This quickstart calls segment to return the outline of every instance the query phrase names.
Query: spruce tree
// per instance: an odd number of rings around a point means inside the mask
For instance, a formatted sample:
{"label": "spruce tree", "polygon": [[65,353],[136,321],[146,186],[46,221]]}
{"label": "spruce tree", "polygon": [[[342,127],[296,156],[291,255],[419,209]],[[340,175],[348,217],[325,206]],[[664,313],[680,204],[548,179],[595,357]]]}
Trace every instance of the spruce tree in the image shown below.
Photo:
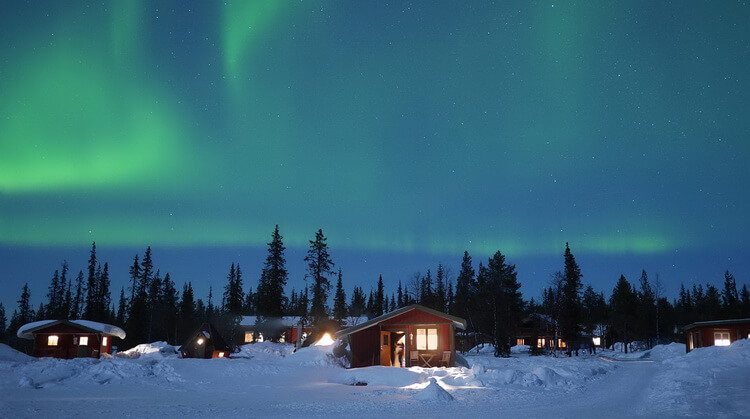
{"label": "spruce tree", "polygon": [[744,284],[740,293],[740,318],[746,318],[750,317],[750,292],[746,284]]}
{"label": "spruce tree", "polygon": [[380,274],[377,284],[377,289],[374,297],[373,306],[373,313],[375,317],[380,316],[384,314],[385,306],[385,293],[383,280]]}
{"label": "spruce tree", "polygon": [[162,300],[161,302],[162,316],[164,324],[165,339],[169,342],[176,344],[177,325],[178,305],[178,293],[169,273],[167,273],[164,278],[163,283]]}
{"label": "spruce tree", "polygon": [[524,307],[520,289],[520,284],[517,280],[517,275],[515,265],[508,265],[504,256],[499,250],[489,259],[487,269],[487,292],[491,301],[493,321],[493,338],[495,346],[495,356],[510,357],[510,349],[513,344]]}
{"label": "spruce tree", "polygon": [[233,316],[237,316],[242,315],[244,308],[244,292],[242,288],[241,269],[239,263],[235,269],[235,264],[232,264],[227,279],[227,283],[225,287],[223,299],[224,303],[224,311]]}
{"label": "spruce tree", "polygon": [[175,339],[178,341],[185,339],[189,333],[192,333],[192,330],[197,322],[197,310],[192,284],[189,282],[183,286],[182,296],[180,297],[179,310],[178,333]]}
{"label": "spruce tree", "polygon": [[447,297],[445,283],[445,275],[443,265],[439,264],[437,269],[436,276],[435,306],[434,308],[440,311],[446,312],[446,301]]}
{"label": "spruce tree", "polygon": [[0,301],[0,342],[6,342],[7,328],[7,319],[5,310],[4,306]]}
{"label": "spruce tree", "polygon": [[97,301],[98,321],[106,322],[111,321],[109,309],[111,305],[111,300],[110,283],[108,263],[105,261],[99,280],[97,290]]}
{"label": "spruce tree", "polygon": [[562,303],[560,321],[562,335],[562,339],[567,343],[567,352],[570,357],[572,348],[580,337],[581,332],[580,327],[582,320],[581,298],[580,294],[583,286],[581,281],[582,275],[574,256],[570,250],[567,242],[564,257],[564,279],[562,291]]}
{"label": "spruce tree", "polygon": [[328,313],[327,303],[330,286],[330,282],[328,276],[332,274],[332,269],[334,265],[329,254],[326,238],[320,228],[316,233],[315,240],[310,241],[310,248],[304,262],[308,263],[306,279],[308,278],[312,280],[312,290],[313,292],[310,313],[315,324],[327,319]]}
{"label": "spruce tree", "polygon": [[633,338],[633,332],[635,323],[637,319],[637,296],[635,291],[625,277],[621,275],[610,297],[611,317],[612,326],[616,335],[616,339],[624,343],[624,351],[628,353],[628,344]]}
{"label": "spruce tree", "polygon": [[469,310],[470,312],[470,296],[475,280],[475,272],[472,266],[472,261],[471,257],[467,251],[465,251],[463,257],[460,271],[456,279],[456,283],[454,301],[452,313],[468,320],[470,319]]}
{"label": "spruce tree", "polygon": [[258,313],[263,316],[275,317],[279,317],[283,316],[286,299],[284,295],[284,289],[287,283],[288,275],[286,267],[286,261],[284,253],[286,248],[283,243],[283,236],[280,235],[278,225],[276,225],[272,234],[271,240],[268,244],[268,253],[265,260],[257,290],[258,296]]}
{"label": "spruce tree", "polygon": [[35,313],[31,306],[30,299],[31,295],[28,283],[27,283],[22,287],[22,291],[19,300],[17,300],[18,307],[15,312],[11,320],[11,325],[9,330],[13,334],[17,329],[33,320]]}
{"label": "spruce tree", "polygon": [[452,281],[448,281],[448,289],[446,297],[446,301],[445,305],[447,314],[448,313],[452,313],[453,302],[455,297],[454,294],[454,290]]}
{"label": "spruce tree", "polygon": [[354,317],[361,317],[365,315],[367,310],[367,306],[366,299],[364,292],[361,287],[355,287],[353,291],[350,306],[350,315]]}
{"label": "spruce tree", "polygon": [[115,323],[119,326],[124,327],[126,324],[128,306],[127,301],[125,294],[124,287],[122,287],[120,295],[118,305],[117,316],[116,314]]}
{"label": "spruce tree", "polygon": [[[58,298],[58,291],[60,287],[59,270],[55,270],[51,279],[48,289],[46,310],[49,312],[49,317],[52,319],[57,319],[57,314],[59,305]],[[41,314],[43,316],[45,315]]]}
{"label": "spruce tree", "polygon": [[139,257],[137,254],[134,257],[133,263],[129,270],[130,279],[131,283],[130,287],[131,293],[129,301],[132,303],[135,299],[138,293],[140,285],[141,271]]}
{"label": "spruce tree", "polygon": [[76,282],[75,293],[71,305],[71,319],[80,319],[83,313],[84,305],[84,287],[83,283],[84,277],[83,273],[80,269],[76,278]]}
{"label": "spruce tree", "polygon": [[397,296],[397,308],[400,308],[405,306],[404,295],[401,282],[400,279],[398,283]]}
{"label": "spruce tree", "polygon": [[733,275],[727,270],[724,275],[724,288],[722,292],[722,306],[724,313],[723,318],[729,319],[738,318],[740,314],[740,297],[737,288],[736,281]]}
{"label": "spruce tree", "polygon": [[343,320],[348,316],[348,309],[346,301],[346,295],[343,287],[342,280],[342,272],[339,268],[334,300],[333,317],[339,324],[343,324]]}
{"label": "spruce tree", "polygon": [[99,293],[99,279],[97,276],[97,266],[96,245],[93,241],[88,264],[88,274],[86,290],[85,307],[83,315],[83,318],[87,320],[92,320],[96,321],[98,316],[98,306],[97,305]]}
{"label": "spruce tree", "polygon": [[420,304],[430,308],[438,309],[434,307],[435,303],[432,280],[431,271],[428,269],[425,277],[422,278],[420,290]]}
{"label": "spruce tree", "polygon": [[638,304],[637,319],[638,323],[636,332],[638,336],[646,341],[649,348],[653,347],[653,340],[655,336],[656,318],[656,303],[654,294],[648,278],[647,272],[643,269],[640,280],[640,290],[637,295],[638,299]]}

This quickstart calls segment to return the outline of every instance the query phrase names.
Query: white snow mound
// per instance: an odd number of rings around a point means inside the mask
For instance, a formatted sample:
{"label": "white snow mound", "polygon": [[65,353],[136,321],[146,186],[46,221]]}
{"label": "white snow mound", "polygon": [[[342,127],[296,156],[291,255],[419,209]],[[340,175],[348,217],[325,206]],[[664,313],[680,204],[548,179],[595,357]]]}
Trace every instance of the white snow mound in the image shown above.
{"label": "white snow mound", "polygon": [[168,342],[160,341],[144,344],[140,344],[128,350],[116,353],[116,356],[122,358],[128,358],[132,359],[137,358],[151,358],[155,359],[170,358],[178,357],[177,347],[168,344]]}
{"label": "white snow mound", "polygon": [[[76,324],[83,327],[97,331],[97,332],[115,336],[121,339],[125,339],[126,335],[125,331],[119,327],[103,323],[86,320],[70,320],[70,323]],[[17,337],[25,339],[34,339],[33,333],[29,332],[30,330],[53,323],[58,322],[58,320],[43,320],[39,321],[33,322],[24,325],[17,330]]]}
{"label": "white snow mound", "polygon": [[32,360],[33,358],[8,346],[4,344],[0,344],[0,361],[11,362],[23,362]]}
{"label": "white snow mound", "polygon": [[329,382],[349,385],[364,384],[374,386],[404,387],[416,384],[423,383],[428,377],[427,373],[416,368],[412,369],[398,368],[382,366],[372,366],[345,370],[331,377]]}
{"label": "white snow mound", "polygon": [[452,395],[441,386],[440,385],[435,378],[430,378],[429,384],[423,389],[418,392],[413,396],[415,400],[426,401],[451,401],[454,399]]}

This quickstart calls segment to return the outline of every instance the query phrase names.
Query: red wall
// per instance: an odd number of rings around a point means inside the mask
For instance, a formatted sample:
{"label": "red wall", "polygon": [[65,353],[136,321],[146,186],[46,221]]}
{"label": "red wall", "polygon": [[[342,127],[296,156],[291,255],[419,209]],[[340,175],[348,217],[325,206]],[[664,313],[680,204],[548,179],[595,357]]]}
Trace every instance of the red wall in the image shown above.
{"label": "red wall", "polygon": [[[84,347],[83,356],[98,358],[100,355],[100,348],[104,352],[109,353],[112,345],[112,336],[108,337],[108,343],[106,347],[101,347],[100,335],[83,330],[67,324],[58,324],[40,330],[34,333],[34,348],[33,355],[36,357],[50,357],[64,359],[71,359],[79,356],[80,345],[74,345],[74,337],[88,337],[88,344]],[[48,337],[51,335],[58,335],[58,342],[57,346],[48,346]]]}
{"label": "red wall", "polygon": [[416,309],[412,309],[404,313],[379,323],[384,325],[389,324],[424,324],[447,323],[452,323],[451,320]]}
{"label": "red wall", "polygon": [[[728,331],[730,335],[730,341],[733,342],[740,339],[746,339],[750,330],[750,323],[734,323],[736,324],[723,325],[699,326],[686,331],[686,334],[693,335],[695,348],[713,346],[714,344],[714,332],[724,332]],[[700,333],[700,341],[695,340],[695,333],[696,331]],[[689,336],[686,336],[689,342]]]}

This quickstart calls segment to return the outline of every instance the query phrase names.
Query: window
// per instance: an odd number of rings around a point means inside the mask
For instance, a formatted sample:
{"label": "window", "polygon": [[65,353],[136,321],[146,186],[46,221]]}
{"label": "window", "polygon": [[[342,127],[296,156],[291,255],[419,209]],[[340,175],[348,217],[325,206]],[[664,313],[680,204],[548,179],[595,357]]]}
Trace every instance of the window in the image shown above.
{"label": "window", "polygon": [[516,344],[517,345],[524,345],[524,339],[522,338],[518,338]]}
{"label": "window", "polygon": [[218,358],[223,358],[225,354],[224,352],[218,352]]}
{"label": "window", "polygon": [[50,346],[57,346],[58,344],[58,339],[59,339],[57,335],[50,335],[49,337],[48,335],[47,345]]}
{"label": "window", "polygon": [[251,343],[253,340],[253,332],[251,331],[246,331],[244,335],[244,343]]}
{"label": "window", "polygon": [[436,350],[438,346],[438,336],[436,328],[431,328],[427,329],[423,328],[416,329],[417,337],[416,350]]}
{"label": "window", "polygon": [[539,338],[537,341],[537,347],[541,348],[545,346],[545,339],[543,338]]}
{"label": "window", "polygon": [[79,346],[87,346],[88,344],[88,338],[87,336],[83,336],[79,338]]}
{"label": "window", "polygon": [[561,348],[566,348],[567,346],[566,342],[565,342],[560,339],[558,339],[558,347]]}
{"label": "window", "polygon": [[601,346],[601,338],[599,337],[593,337],[592,342],[594,346]]}
{"label": "window", "polygon": [[108,337],[104,336],[106,337],[102,337],[102,346],[107,346],[108,344]]}
{"label": "window", "polygon": [[715,332],[714,335],[715,345],[718,346],[729,346],[731,342],[730,341],[730,337],[729,332]]}

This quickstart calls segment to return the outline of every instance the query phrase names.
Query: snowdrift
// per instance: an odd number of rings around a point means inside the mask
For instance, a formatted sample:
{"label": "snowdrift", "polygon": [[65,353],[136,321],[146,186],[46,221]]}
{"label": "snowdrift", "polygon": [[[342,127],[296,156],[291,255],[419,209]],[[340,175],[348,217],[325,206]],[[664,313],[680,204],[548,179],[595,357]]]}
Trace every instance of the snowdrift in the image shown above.
{"label": "snowdrift", "polygon": [[430,376],[420,368],[413,368],[409,369],[380,366],[367,367],[344,370],[330,378],[329,382],[350,385],[364,385],[377,386],[404,387],[424,382]]}
{"label": "snowdrift", "polygon": [[415,400],[426,401],[438,401],[442,402],[449,401],[453,400],[453,396],[440,385],[435,378],[430,378],[429,384],[423,389],[418,392],[413,396]]}
{"label": "snowdrift", "polygon": [[243,358],[261,360],[270,360],[284,358],[294,353],[295,348],[293,344],[283,343],[277,343],[266,341],[267,342],[262,342],[244,345],[240,347],[240,351],[236,354],[232,354],[232,358]]}
{"label": "snowdrift", "polygon": [[4,344],[0,344],[0,362],[26,362],[35,359],[8,346]]}
{"label": "snowdrift", "polygon": [[133,359],[138,358],[165,359],[163,358],[174,358],[178,357],[178,348],[163,341],[144,344],[140,344],[130,349],[115,354],[116,357]]}

